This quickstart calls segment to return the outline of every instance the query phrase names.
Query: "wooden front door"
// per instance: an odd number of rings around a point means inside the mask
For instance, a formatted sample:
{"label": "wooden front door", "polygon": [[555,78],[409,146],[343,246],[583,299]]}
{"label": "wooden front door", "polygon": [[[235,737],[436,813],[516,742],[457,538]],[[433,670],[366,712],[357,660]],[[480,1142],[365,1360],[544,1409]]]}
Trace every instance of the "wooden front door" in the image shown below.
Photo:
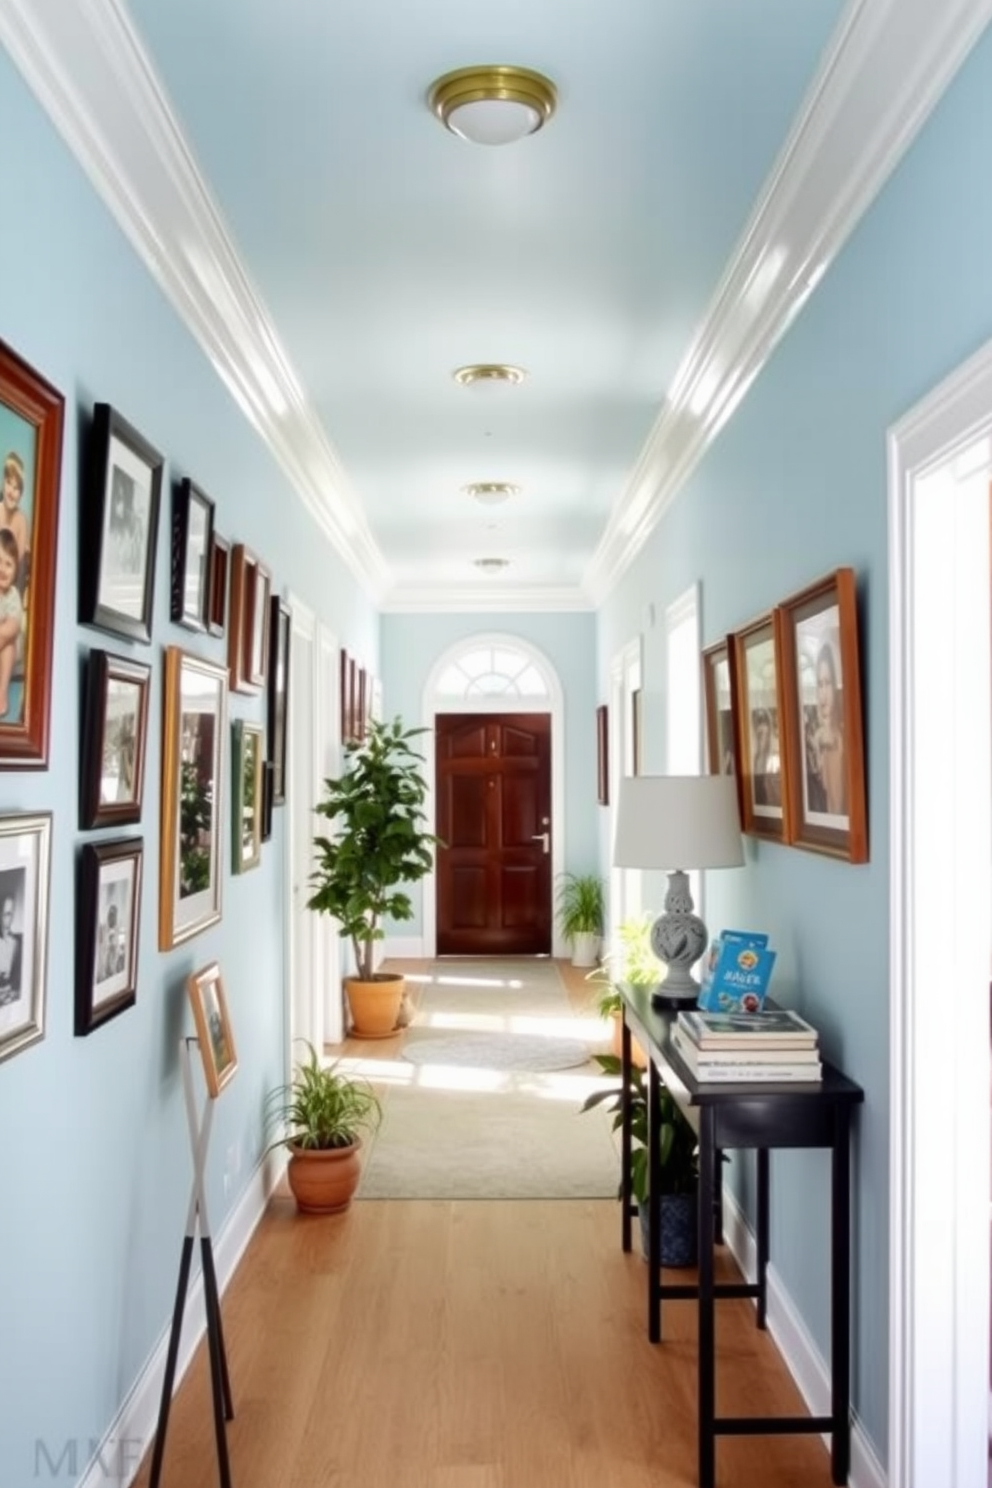
{"label": "wooden front door", "polygon": [[436,831],[447,845],[437,853],[437,954],[549,954],[551,950],[551,715],[537,714],[454,714],[436,716]]}

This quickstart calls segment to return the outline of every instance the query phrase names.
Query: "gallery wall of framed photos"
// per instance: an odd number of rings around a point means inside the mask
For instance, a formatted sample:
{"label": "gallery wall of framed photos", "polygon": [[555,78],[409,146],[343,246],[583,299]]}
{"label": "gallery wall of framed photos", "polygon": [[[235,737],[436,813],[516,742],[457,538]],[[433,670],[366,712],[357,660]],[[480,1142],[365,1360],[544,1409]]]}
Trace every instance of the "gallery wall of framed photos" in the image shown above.
{"label": "gallery wall of framed photos", "polygon": [[869,861],[856,579],[853,569],[842,566],[777,603],[702,652],[708,772],[736,774],[743,832],[858,864]]}

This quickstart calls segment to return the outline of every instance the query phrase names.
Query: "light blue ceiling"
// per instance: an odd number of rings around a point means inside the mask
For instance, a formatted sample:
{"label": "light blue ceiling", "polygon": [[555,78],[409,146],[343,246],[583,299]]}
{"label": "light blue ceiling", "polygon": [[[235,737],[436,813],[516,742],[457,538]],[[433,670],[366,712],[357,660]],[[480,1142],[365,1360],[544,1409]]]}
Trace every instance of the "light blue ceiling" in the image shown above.
{"label": "light blue ceiling", "polygon": [[[245,266],[360,500],[396,583],[474,581],[473,557],[507,556],[510,584],[579,585],[613,502],[620,494],[840,17],[838,0],[457,0],[128,0],[129,11]],[[474,148],[445,131],[425,107],[432,79],[458,66],[508,61],[546,72],[559,87],[559,112],[539,135],[501,149]],[[450,372],[463,363],[506,360],[529,369],[527,383],[489,399],[454,385]],[[501,507],[483,508],[460,492],[465,483],[487,480],[515,481],[523,494]]]}

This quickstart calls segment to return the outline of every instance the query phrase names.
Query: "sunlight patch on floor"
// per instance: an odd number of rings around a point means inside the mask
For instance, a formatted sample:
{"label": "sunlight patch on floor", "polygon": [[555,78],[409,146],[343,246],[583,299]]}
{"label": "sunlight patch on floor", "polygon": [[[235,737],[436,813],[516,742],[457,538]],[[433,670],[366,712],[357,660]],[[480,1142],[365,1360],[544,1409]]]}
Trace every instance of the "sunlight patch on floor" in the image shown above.
{"label": "sunlight patch on floor", "polygon": [[493,1032],[526,1034],[531,1036],[579,1038],[590,1043],[602,1043],[610,1038],[611,1032],[609,1024],[599,1019],[577,1020],[574,1015],[542,1016],[531,1014],[491,1014],[448,1012],[440,1012],[416,1017],[414,1027],[426,1029],[467,1032]]}
{"label": "sunlight patch on floor", "polygon": [[590,1073],[558,1072],[536,1074],[517,1071],[499,1071],[476,1067],[429,1065],[415,1066],[391,1061],[348,1057],[339,1061],[343,1072],[362,1077],[379,1086],[409,1088],[417,1085],[427,1089],[485,1093],[502,1092],[525,1093],[546,1101],[573,1104],[578,1108],[591,1092],[616,1084],[609,1077]]}

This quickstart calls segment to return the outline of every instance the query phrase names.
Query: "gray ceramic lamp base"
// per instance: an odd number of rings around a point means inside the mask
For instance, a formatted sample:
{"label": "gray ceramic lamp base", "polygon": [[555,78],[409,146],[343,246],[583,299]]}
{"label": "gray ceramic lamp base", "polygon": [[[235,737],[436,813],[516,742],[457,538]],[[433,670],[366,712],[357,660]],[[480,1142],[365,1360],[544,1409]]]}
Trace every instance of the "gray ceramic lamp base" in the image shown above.
{"label": "gray ceramic lamp base", "polygon": [[687,873],[679,869],[669,873],[669,886],[665,901],[665,911],[653,924],[650,937],[653,952],[667,968],[665,978],[655,992],[653,1000],[663,1005],[688,1006],[696,1004],[701,987],[691,973],[691,969],[701,957],[707,945],[707,930],[703,921],[694,912]]}

